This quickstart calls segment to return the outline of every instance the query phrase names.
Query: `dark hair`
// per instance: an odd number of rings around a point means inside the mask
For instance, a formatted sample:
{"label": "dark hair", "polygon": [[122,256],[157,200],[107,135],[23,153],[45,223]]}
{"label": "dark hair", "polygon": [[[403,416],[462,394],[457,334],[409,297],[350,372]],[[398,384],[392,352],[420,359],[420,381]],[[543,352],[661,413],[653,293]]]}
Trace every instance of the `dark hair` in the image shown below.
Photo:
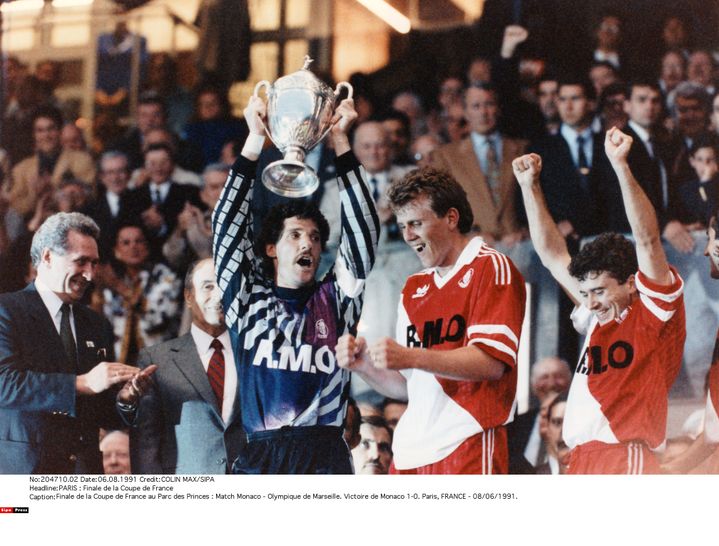
{"label": "dark hair", "polygon": [[159,151],[161,150],[166,152],[174,164],[176,162],[175,155],[174,151],[173,151],[172,147],[165,143],[155,143],[148,146],[144,152],[144,157],[147,157],[148,154],[154,151]]}
{"label": "dark hair", "polygon": [[568,392],[565,391],[557,395],[552,401],[549,405],[547,409],[547,419],[551,414],[551,410],[552,412],[553,407],[560,403],[568,401]]}
{"label": "dark hair", "polygon": [[367,424],[373,427],[377,428],[381,428],[385,429],[388,433],[390,440],[390,444],[393,437],[393,432],[391,428],[387,422],[383,417],[374,415],[367,416],[363,416],[361,419],[360,424]]}
{"label": "dark hair", "polygon": [[462,100],[464,105],[466,105],[466,99],[468,92],[472,89],[482,90],[488,92],[492,93],[499,106],[499,94],[497,89],[494,85],[490,83],[480,82],[472,82],[462,91]]}
{"label": "dark hair", "polygon": [[615,82],[605,87],[602,91],[599,98],[599,109],[600,111],[604,109],[609,98],[610,97],[620,94],[627,98],[627,89],[626,84],[619,82]]}
{"label": "dark hair", "polygon": [[184,290],[189,291],[194,291],[193,283],[193,279],[194,273],[199,264],[210,258],[205,258],[203,259],[194,260],[188,267],[184,280]]}
{"label": "dark hair", "polygon": [[595,88],[589,79],[585,77],[573,76],[564,76],[558,80],[558,84],[557,91],[560,92],[563,86],[578,86],[582,88],[586,99],[591,100],[596,100],[596,95]]}
{"label": "dark hair", "polygon": [[162,113],[165,118],[167,117],[167,109],[166,104],[164,100],[159,93],[153,90],[149,90],[140,94],[137,105],[138,107],[142,105],[158,105],[160,108]]}
{"label": "dark hair", "polygon": [[627,83],[626,92],[627,99],[631,99],[632,92],[635,87],[648,87],[658,92],[663,97],[663,93],[657,81],[653,79],[649,78],[636,78],[631,80]]}
{"label": "dark hair", "polygon": [[113,248],[117,245],[117,241],[120,233],[123,229],[130,228],[135,228],[141,231],[146,242],[149,246],[150,238],[149,233],[143,224],[139,222],[133,221],[124,221],[117,225],[117,226],[113,232],[113,236],[112,240],[113,244]]}
{"label": "dark hair", "polygon": [[706,132],[701,134],[695,138],[690,149],[690,156],[694,156],[699,149],[706,148],[712,148],[717,156],[717,159],[719,159],[719,140],[715,134]]}
{"label": "dark hair", "polygon": [[621,284],[625,283],[630,276],[636,273],[638,266],[634,245],[622,235],[610,232],[601,234],[595,239],[587,244],[572,258],[568,268],[571,275],[580,281],[584,281],[590,273],[597,273],[606,272]]}
{"label": "dark hair", "polygon": [[409,138],[410,136],[410,128],[411,124],[409,118],[405,113],[392,108],[387,110],[380,115],[373,119],[380,122],[383,122],[389,120],[397,120],[402,124],[403,130],[404,135]]}
{"label": "dark hair", "polygon": [[392,183],[388,191],[388,196],[392,210],[396,211],[421,196],[425,196],[429,198],[433,212],[439,217],[444,217],[451,208],[455,208],[459,214],[458,228],[461,233],[467,233],[471,230],[474,223],[474,217],[464,189],[447,171],[439,170],[432,167],[424,167],[408,173],[401,179]]}
{"label": "dark hair", "polygon": [[328,222],[315,204],[301,200],[293,200],[286,203],[272,207],[264,218],[254,245],[256,255],[261,256],[263,271],[269,277],[274,277],[275,270],[273,260],[266,253],[266,246],[278,242],[284,229],[284,223],[286,219],[295,217],[314,221],[320,233],[321,246],[324,251],[329,236],[330,228]]}
{"label": "dark hair", "polygon": [[32,125],[34,125],[37,119],[42,118],[46,118],[52,120],[56,126],[59,131],[63,126],[63,120],[61,112],[56,108],[52,106],[45,105],[39,107],[34,110],[32,117]]}

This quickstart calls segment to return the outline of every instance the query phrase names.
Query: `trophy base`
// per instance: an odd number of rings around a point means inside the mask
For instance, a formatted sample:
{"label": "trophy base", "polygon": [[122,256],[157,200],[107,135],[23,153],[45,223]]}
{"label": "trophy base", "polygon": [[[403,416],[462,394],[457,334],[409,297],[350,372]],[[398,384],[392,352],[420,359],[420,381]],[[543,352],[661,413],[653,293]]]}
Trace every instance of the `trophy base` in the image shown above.
{"label": "trophy base", "polygon": [[282,159],[274,162],[265,168],[262,174],[262,182],[269,190],[278,195],[286,197],[295,198],[305,197],[315,192],[319,185],[319,179],[313,169],[302,162]]}

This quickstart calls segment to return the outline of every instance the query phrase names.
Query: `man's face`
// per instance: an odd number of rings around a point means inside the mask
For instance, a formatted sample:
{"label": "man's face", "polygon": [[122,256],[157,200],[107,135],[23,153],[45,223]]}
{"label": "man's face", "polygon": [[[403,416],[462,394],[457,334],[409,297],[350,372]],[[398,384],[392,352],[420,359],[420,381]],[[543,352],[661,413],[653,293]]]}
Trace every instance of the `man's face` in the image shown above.
{"label": "man's face", "polygon": [[159,149],[150,151],[145,154],[145,168],[151,181],[157,184],[161,184],[169,180],[174,169],[174,164],[172,159],[166,150]]}
{"label": "man's face", "polygon": [[396,158],[406,154],[409,144],[409,139],[405,131],[405,128],[401,121],[396,119],[388,119],[382,122],[382,124],[388,136],[392,152]]}
{"label": "man's face", "polygon": [[200,120],[210,120],[219,117],[221,112],[221,105],[218,96],[213,92],[207,92],[198,96],[197,105],[198,116]]}
{"label": "man's face", "polygon": [[204,186],[200,194],[202,201],[212,210],[218,201],[228,174],[220,171],[210,171],[203,175]]}
{"label": "man's face", "polygon": [[545,120],[555,120],[558,115],[557,99],[558,93],[558,82],[554,80],[546,80],[539,83],[538,88],[538,103]]}
{"label": "man's face", "polygon": [[558,95],[558,104],[559,116],[563,123],[575,129],[579,130],[584,128],[588,124],[591,112],[591,103],[587,98],[581,85],[563,85],[559,88]]}
{"label": "man's face", "polygon": [[476,59],[471,63],[467,73],[468,81],[472,83],[489,83],[491,80],[491,64],[488,60],[482,59]]}
{"label": "man's face", "polygon": [[129,436],[124,433],[116,431],[108,434],[103,440],[101,445],[101,449],[103,456],[103,465],[105,474],[130,474],[130,463]]}
{"label": "man's face", "polygon": [[118,195],[126,189],[129,179],[129,175],[126,158],[121,157],[111,157],[102,161],[101,166],[100,178],[106,189]]}
{"label": "man's face", "polygon": [[693,155],[689,159],[690,165],[695,171],[699,179],[703,181],[712,178],[717,172],[717,161],[716,152],[712,146],[698,148]]}
{"label": "man's face", "polygon": [[60,146],[60,129],[52,118],[38,117],[33,124],[33,131],[36,150],[45,153],[52,153],[58,150]]}
{"label": "man's face", "polygon": [[678,128],[682,136],[693,138],[705,130],[708,124],[708,116],[700,100],[693,98],[688,98],[677,96],[675,100],[675,104]]}
{"label": "man's face", "polygon": [[661,112],[662,107],[660,94],[657,90],[647,86],[633,86],[630,97],[625,103],[624,108],[631,121],[646,129],[651,128],[657,121]]}
{"label": "man's face", "polygon": [[61,146],[65,149],[80,151],[85,150],[85,145],[82,133],[79,128],[72,124],[66,124],[61,131]]}
{"label": "man's face", "polygon": [[597,96],[599,96],[604,88],[611,84],[616,82],[617,80],[615,72],[608,67],[603,65],[599,65],[592,68],[589,75],[591,81],[594,87]]}
{"label": "man's face", "polygon": [[385,405],[383,411],[383,416],[389,426],[393,430],[395,429],[399,420],[408,407],[406,403],[393,402]]}
{"label": "man's face", "polygon": [[607,16],[602,19],[597,31],[597,40],[599,47],[609,50],[615,50],[618,44],[620,35],[620,21],[617,17],[611,16]]}
{"label": "man's face", "polygon": [[567,404],[564,401],[555,403],[548,415],[547,434],[547,451],[559,460],[561,467],[566,467],[568,463],[570,449],[565,443],[562,438],[562,428]]}
{"label": "man's face", "polygon": [[688,80],[699,84],[705,87],[711,85],[713,66],[712,59],[706,51],[696,51],[690,55],[687,67],[687,76]]}
{"label": "man's face", "polygon": [[571,375],[567,365],[562,361],[557,358],[546,358],[536,363],[533,372],[533,390],[538,399],[543,402],[550,393],[561,393],[568,390],[571,379]]}
{"label": "man's face", "polygon": [[358,446],[351,451],[356,474],[388,474],[390,465],[392,461],[391,439],[389,434],[385,428],[381,427],[375,427],[367,423],[362,423],[360,429],[361,440]]}
{"label": "man's face", "polygon": [[221,300],[221,293],[218,287],[212,259],[202,260],[195,268],[192,277],[192,290],[186,290],[185,295],[186,302],[191,311],[193,322],[204,331],[208,331],[224,326],[224,313]]}
{"label": "man's face", "polygon": [[470,130],[482,135],[487,135],[491,133],[495,130],[499,113],[499,108],[494,92],[475,88],[469,88],[466,93],[465,98],[465,117],[468,123]]}
{"label": "man's face", "polygon": [[273,259],[275,270],[275,282],[277,286],[288,288],[300,288],[309,285],[314,282],[321,252],[321,237],[319,229],[313,220],[291,217],[284,220],[283,230],[277,243],[267,245],[266,250],[267,256]]}
{"label": "man's face", "polygon": [[[449,240],[451,233],[452,221],[450,213],[455,209],[450,209],[446,216],[441,218],[432,210],[430,199],[425,196],[419,196],[418,198],[396,211],[397,223],[407,244],[414,250],[424,267],[449,267],[453,265],[453,260],[450,253],[451,247]],[[454,221],[456,226],[456,217]]]}
{"label": "man's face", "polygon": [[456,142],[466,137],[468,133],[467,121],[465,117],[465,110],[461,102],[454,102],[448,107],[446,112],[443,117],[443,123],[450,142]]}
{"label": "man's face", "polygon": [[441,85],[438,97],[438,101],[441,106],[446,109],[452,103],[461,99],[461,94],[463,87],[461,80],[451,77],[444,80]]}
{"label": "man's face", "polygon": [[662,60],[661,73],[661,78],[665,83],[669,89],[675,88],[680,82],[684,80],[685,66],[684,58],[679,54],[673,51],[666,53]]}
{"label": "man's face", "polygon": [[633,274],[622,285],[607,272],[590,272],[585,279],[579,282],[580,292],[583,302],[596,316],[600,325],[604,325],[620,317],[621,313],[631,304],[633,295],[636,291]]}
{"label": "man's face", "polygon": [[119,262],[128,267],[140,267],[147,259],[149,255],[149,250],[147,241],[141,229],[131,226],[121,228],[117,235],[114,251],[115,257]]}
{"label": "man's face", "polygon": [[719,241],[717,240],[716,223],[716,218],[713,218],[707,231],[707,244],[705,248],[704,255],[709,258],[710,266],[710,274],[713,279],[719,279]]}
{"label": "man's face", "polygon": [[432,135],[423,135],[414,140],[412,147],[413,156],[417,166],[421,168],[430,165],[433,151],[441,145],[437,138]]}
{"label": "man's face", "polygon": [[686,33],[683,22],[674,16],[666,21],[662,33],[663,40],[667,48],[679,48],[684,45],[686,38]]}
{"label": "man's face", "polygon": [[43,250],[38,270],[38,278],[60,297],[63,302],[70,303],[78,302],[83,296],[94,275],[95,269],[99,261],[98,247],[94,238],[71,230],[68,234],[67,251],[65,255],[57,254],[48,248]]}
{"label": "man's face", "polygon": [[164,115],[161,107],[159,104],[149,103],[138,105],[137,114],[137,125],[140,133],[144,135],[150,130],[163,127],[165,123]]}
{"label": "man's face", "polygon": [[354,134],[353,150],[359,161],[365,168],[369,174],[375,174],[389,169],[390,165],[390,149],[389,140],[385,130],[381,123],[371,122],[367,122],[359,126]]}

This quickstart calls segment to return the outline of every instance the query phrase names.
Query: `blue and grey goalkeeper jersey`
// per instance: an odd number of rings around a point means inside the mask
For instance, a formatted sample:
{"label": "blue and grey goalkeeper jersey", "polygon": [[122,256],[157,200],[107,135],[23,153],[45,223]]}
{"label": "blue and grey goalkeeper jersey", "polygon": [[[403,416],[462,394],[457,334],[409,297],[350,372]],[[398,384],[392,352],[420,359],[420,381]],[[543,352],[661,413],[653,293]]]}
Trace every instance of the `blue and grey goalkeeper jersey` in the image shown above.
{"label": "blue and grey goalkeeper jersey", "polygon": [[213,248],[216,271],[237,366],[243,425],[248,433],[276,429],[287,426],[342,425],[349,391],[349,372],[338,367],[334,354],[337,338],[348,333],[355,334],[362,306],[364,282],[374,262],[379,230],[379,222],[375,206],[363,174],[364,170],[350,151],[336,159],[341,206],[341,241],[336,263],[323,279],[297,299],[277,287],[262,273],[260,257],[254,255],[251,204],[256,164],[241,156],[232,168],[213,215]]}

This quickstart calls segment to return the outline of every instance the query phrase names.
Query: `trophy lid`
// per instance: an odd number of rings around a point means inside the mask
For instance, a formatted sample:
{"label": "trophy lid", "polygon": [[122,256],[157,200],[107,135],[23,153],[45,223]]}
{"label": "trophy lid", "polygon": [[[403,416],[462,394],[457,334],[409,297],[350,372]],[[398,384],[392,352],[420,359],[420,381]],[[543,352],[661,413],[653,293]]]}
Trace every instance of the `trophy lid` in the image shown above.
{"label": "trophy lid", "polygon": [[295,72],[282,77],[275,82],[273,86],[276,90],[282,89],[299,87],[303,88],[312,89],[322,94],[333,94],[333,90],[313,73],[308,66],[314,61],[307,54],[304,58],[304,63],[301,69]]}

